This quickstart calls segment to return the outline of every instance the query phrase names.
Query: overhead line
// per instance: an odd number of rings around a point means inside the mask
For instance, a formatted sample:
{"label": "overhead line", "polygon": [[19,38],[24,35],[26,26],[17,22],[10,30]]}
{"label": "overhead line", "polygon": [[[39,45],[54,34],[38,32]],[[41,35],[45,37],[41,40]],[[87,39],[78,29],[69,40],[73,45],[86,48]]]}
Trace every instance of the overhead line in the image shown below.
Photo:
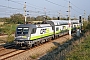
{"label": "overhead line", "polygon": [[21,9],[15,8],[2,5],[0,5],[2,7],[4,7],[12,9],[23,10]]}
{"label": "overhead line", "polygon": [[[78,7],[71,2],[70,2],[73,6],[80,10],[84,11],[84,10]],[[76,10],[76,9],[72,8],[75,12],[76,11],[76,12],[82,14]],[[64,1],[69,2],[68,0],[64,0]]]}
{"label": "overhead line", "polygon": [[[24,4],[11,0],[9,0],[10,1],[21,5],[25,5]],[[42,10],[44,10],[36,7],[33,7],[29,5],[26,6],[34,8],[37,9]],[[27,10],[28,11],[35,12],[33,13],[38,13],[38,11],[36,12],[37,11]],[[39,12],[40,12],[40,11],[39,10]]]}
{"label": "overhead line", "polygon": [[[47,0],[45,0],[53,4],[66,8],[65,6],[60,5]],[[9,1],[20,4],[21,5],[22,5],[24,4],[11,0],[7,0]],[[36,9],[43,10],[43,7],[42,9],[35,7],[33,7],[29,5],[26,6],[34,8]],[[30,11],[33,12],[38,13],[38,10],[37,12],[29,10],[26,11]],[[39,12],[40,14],[40,11]]]}
{"label": "overhead line", "polygon": [[[25,5],[24,4],[11,0],[9,0],[10,1],[21,5]],[[29,5],[26,6],[31,7],[33,8],[42,10],[42,9],[35,7],[33,7]]]}
{"label": "overhead line", "polygon": [[[80,8],[75,5],[70,1],[71,4],[77,8],[81,10],[84,10]],[[64,1],[69,2],[68,0],[64,0]]]}
{"label": "overhead line", "polygon": [[80,8],[75,5],[71,2],[71,4],[80,10],[84,10]]}
{"label": "overhead line", "polygon": [[44,0],[55,5],[60,6],[65,8],[69,8],[64,6],[63,6],[56,3],[52,2],[48,0]]}
{"label": "overhead line", "polygon": [[81,13],[78,11],[72,8],[75,12],[82,14],[84,13]]}
{"label": "overhead line", "polygon": [[70,2],[66,0],[65,0],[63,1]]}

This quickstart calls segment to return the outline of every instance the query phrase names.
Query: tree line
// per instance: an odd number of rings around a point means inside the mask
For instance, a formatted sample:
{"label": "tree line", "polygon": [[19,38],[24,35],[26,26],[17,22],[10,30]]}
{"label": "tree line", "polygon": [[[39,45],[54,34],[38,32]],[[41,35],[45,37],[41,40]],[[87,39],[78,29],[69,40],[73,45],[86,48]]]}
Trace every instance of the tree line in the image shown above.
{"label": "tree line", "polygon": [[[4,22],[10,24],[10,23],[17,24],[22,24],[26,21],[24,21],[25,18],[22,14],[18,13],[16,14],[14,14],[9,17],[6,17],[0,18],[0,22]],[[47,20],[53,20],[51,19],[56,20],[60,20],[58,19],[64,20],[68,20],[68,16],[67,18],[63,17],[62,18],[56,17],[43,16],[32,17],[28,16],[27,18],[27,22],[30,21],[28,22],[37,21],[42,21],[46,19]],[[76,19],[78,18],[74,18],[72,19]]]}

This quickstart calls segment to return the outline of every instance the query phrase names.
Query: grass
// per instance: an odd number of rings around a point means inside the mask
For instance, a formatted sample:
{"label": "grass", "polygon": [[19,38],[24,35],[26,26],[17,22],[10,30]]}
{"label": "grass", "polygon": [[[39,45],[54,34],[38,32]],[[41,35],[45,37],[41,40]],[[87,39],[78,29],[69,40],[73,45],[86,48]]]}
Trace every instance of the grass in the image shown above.
{"label": "grass", "polygon": [[5,22],[0,22],[0,25],[3,25],[4,23]]}
{"label": "grass", "polygon": [[66,56],[66,60],[90,60],[90,36],[89,36],[84,40],[85,41],[80,43],[80,44],[74,46],[72,51],[67,55]]}
{"label": "grass", "polygon": [[47,49],[47,53],[48,53],[52,51],[58,47],[56,46],[51,47],[48,51]]}
{"label": "grass", "polygon": [[[7,34],[7,37],[1,37],[0,39],[5,41],[7,42],[5,43],[9,43],[13,42],[14,38],[15,37],[11,35],[14,34],[17,26],[16,24],[5,24],[1,26],[0,29],[0,33]],[[1,29],[1,27],[2,27],[2,28]],[[4,38],[5,39],[3,39],[3,38]]]}
{"label": "grass", "polygon": [[35,59],[41,55],[38,54],[34,54],[36,55],[31,55],[30,58]]}
{"label": "grass", "polygon": [[[29,56],[31,59],[35,59],[39,57],[41,54],[36,54]],[[52,47],[48,50],[46,51],[49,52],[50,52],[57,48],[58,47],[54,46]]]}

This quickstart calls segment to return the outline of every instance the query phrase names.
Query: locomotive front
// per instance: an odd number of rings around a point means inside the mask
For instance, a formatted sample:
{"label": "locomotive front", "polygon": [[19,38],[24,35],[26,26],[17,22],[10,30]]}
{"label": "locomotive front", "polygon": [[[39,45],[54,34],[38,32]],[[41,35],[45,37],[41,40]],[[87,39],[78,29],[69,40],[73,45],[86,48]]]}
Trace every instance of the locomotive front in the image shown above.
{"label": "locomotive front", "polygon": [[21,24],[23,25],[19,25],[16,30],[14,43],[17,45],[22,45],[20,46],[24,45],[28,45],[29,44],[31,32],[34,27],[35,29],[35,25],[29,24]]}

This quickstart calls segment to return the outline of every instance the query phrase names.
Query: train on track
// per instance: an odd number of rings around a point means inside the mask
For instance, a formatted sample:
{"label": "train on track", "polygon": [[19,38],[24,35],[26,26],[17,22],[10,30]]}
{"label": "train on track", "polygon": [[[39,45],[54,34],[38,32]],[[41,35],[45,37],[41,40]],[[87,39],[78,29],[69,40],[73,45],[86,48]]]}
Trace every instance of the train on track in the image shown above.
{"label": "train on track", "polygon": [[69,33],[70,26],[71,25],[71,29],[72,31],[76,31],[76,29],[80,27],[80,25],[79,20],[71,20],[71,24],[69,24],[69,21],[67,20],[47,20],[47,22],[46,20],[44,24],[24,24],[18,25],[15,33],[15,40],[14,41],[15,45],[18,45],[23,46],[23,45],[28,47],[32,47],[34,45],[42,44],[43,43],[50,40],[58,37]]}

